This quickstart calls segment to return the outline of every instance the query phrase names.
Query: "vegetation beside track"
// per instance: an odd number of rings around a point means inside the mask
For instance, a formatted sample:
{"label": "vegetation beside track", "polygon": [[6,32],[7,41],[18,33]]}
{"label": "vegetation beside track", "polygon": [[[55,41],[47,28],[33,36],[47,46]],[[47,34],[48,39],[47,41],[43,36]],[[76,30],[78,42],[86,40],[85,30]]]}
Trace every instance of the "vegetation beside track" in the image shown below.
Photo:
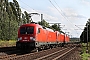
{"label": "vegetation beside track", "polygon": [[6,47],[15,46],[16,44],[16,40],[8,40],[10,41],[4,40],[0,40],[0,47]]}
{"label": "vegetation beside track", "polygon": [[[86,43],[82,43],[82,49],[81,54],[82,60],[88,60],[88,59],[90,55],[90,50],[89,50],[87,54],[86,52],[87,48],[87,44]],[[89,49],[90,49],[90,47],[88,47]]]}

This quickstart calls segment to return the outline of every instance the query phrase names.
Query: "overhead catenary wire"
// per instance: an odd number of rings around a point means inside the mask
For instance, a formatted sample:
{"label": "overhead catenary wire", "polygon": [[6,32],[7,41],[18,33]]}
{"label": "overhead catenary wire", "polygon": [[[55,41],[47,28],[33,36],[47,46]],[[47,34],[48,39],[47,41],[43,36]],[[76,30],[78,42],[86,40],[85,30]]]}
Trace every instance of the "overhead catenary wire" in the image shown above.
{"label": "overhead catenary wire", "polygon": [[51,1],[51,0],[48,1],[55,7],[53,8],[57,8],[56,9],[60,14],[61,15],[66,19],[60,11]]}
{"label": "overhead catenary wire", "polygon": [[[20,0],[18,0],[30,8],[36,12],[41,13],[37,11],[24,2]],[[25,7],[20,6],[21,8],[26,10],[27,11],[31,11],[24,8]],[[48,18],[47,15],[46,17]],[[45,15],[44,14],[44,16],[45,16]],[[50,19],[50,18],[49,17],[49,19]]]}
{"label": "overhead catenary wire", "polygon": [[[21,0],[18,0],[33,10],[38,13],[43,14],[34,9],[30,6]],[[30,11],[28,10],[24,8],[25,10]],[[47,18],[48,18],[48,17],[47,16]]]}
{"label": "overhead catenary wire", "polygon": [[[78,30],[82,30],[83,29],[73,23],[67,19],[65,18],[67,17],[64,17],[65,19],[78,28],[80,29]],[[54,1],[59,8],[61,12],[63,12],[59,6],[55,1],[55,0]],[[76,30],[73,28],[73,30],[75,30],[77,34],[78,34]],[[63,15],[63,14],[62,13],[62,15]]]}
{"label": "overhead catenary wire", "polygon": [[31,11],[29,10],[28,10],[25,8],[21,6],[20,5],[21,8],[27,11]]}
{"label": "overhead catenary wire", "polygon": [[[75,25],[77,28],[82,29],[70,21],[69,21],[67,17],[66,19],[66,15],[65,17],[61,12],[63,12],[59,6],[55,1],[55,0],[54,1],[59,8],[59,9],[53,4],[51,0],[48,1],[57,9],[57,10],[65,19],[66,20],[70,22],[73,27],[73,30]],[[76,31],[75,29],[76,33],[78,32]],[[73,26],[73,25],[74,25],[74,26]]]}
{"label": "overhead catenary wire", "polygon": [[[31,7],[27,4],[20,0],[19,1],[23,3],[27,6],[33,9],[33,10],[37,12],[36,10]],[[52,4],[59,12],[67,21],[66,17],[64,17],[62,13],[56,8],[50,0],[49,0]],[[26,8],[20,7],[28,11],[30,10],[25,9]],[[55,3],[58,5],[56,2]],[[58,7],[60,8],[59,5]],[[60,10],[63,12],[61,9]]]}
{"label": "overhead catenary wire", "polygon": [[34,10],[35,12],[36,10],[31,7],[27,4],[20,0],[19,1],[23,3],[27,6]]}
{"label": "overhead catenary wire", "polygon": [[[55,0],[54,1],[59,8],[61,12],[63,12],[61,8],[59,6]],[[75,25],[74,26],[78,27],[79,29],[83,29],[79,27],[67,19],[65,20],[67,20],[71,23]],[[66,18],[66,17],[62,16],[65,18]],[[69,17],[67,17],[67,18],[68,18]]]}

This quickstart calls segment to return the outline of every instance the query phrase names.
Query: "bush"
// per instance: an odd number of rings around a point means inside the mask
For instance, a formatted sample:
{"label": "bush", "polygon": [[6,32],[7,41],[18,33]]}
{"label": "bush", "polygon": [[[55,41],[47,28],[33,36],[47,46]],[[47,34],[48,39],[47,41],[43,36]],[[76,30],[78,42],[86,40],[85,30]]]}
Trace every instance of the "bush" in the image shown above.
{"label": "bush", "polygon": [[0,47],[4,47],[15,46],[16,44],[16,40],[8,40],[10,41],[4,40],[0,40]]}

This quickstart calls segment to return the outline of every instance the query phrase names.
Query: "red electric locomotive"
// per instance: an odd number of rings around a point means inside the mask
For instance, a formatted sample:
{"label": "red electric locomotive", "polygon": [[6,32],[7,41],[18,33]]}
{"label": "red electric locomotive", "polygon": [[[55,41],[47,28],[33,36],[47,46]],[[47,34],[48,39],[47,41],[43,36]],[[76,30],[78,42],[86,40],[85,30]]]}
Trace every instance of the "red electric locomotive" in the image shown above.
{"label": "red electric locomotive", "polygon": [[[48,28],[43,28],[41,25],[33,23],[29,23],[31,24],[27,24],[21,25],[19,29],[18,30],[18,41],[16,43],[16,47],[19,48],[30,48],[30,49],[34,48],[38,48],[44,46],[48,46],[55,45],[65,42],[63,41],[69,42],[69,38],[67,35],[67,37],[63,34],[59,33],[58,31],[54,31]],[[68,40],[65,40],[66,39]]]}
{"label": "red electric locomotive", "polygon": [[16,43],[16,47],[19,48],[26,48],[31,47],[29,48],[33,47],[32,48],[39,46],[38,43],[38,39],[41,43],[42,42],[42,38],[44,38],[44,40],[43,40],[44,42],[46,37],[45,36],[43,37],[44,34],[42,33],[43,29],[42,31],[42,26],[41,26],[37,24],[32,23],[30,24],[25,24],[21,26],[20,27],[18,31],[18,41]]}

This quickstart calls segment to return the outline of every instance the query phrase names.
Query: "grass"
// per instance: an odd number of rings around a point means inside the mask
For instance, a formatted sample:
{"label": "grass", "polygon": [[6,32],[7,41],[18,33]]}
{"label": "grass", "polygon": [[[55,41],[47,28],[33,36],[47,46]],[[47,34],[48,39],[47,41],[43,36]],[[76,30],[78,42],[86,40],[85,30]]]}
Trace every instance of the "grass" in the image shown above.
{"label": "grass", "polygon": [[8,41],[4,40],[0,40],[0,47],[4,47],[15,46],[16,44],[16,40],[10,40]]}
{"label": "grass", "polygon": [[84,53],[80,56],[82,56],[82,60],[88,60],[88,58],[90,55],[90,54],[86,53]]}
{"label": "grass", "polygon": [[[88,60],[88,59],[90,55],[89,53],[86,53],[87,46],[86,48],[87,44],[86,43],[82,43],[82,53],[81,51],[82,55],[81,53],[82,60]],[[90,48],[90,47],[89,46],[89,48]]]}

